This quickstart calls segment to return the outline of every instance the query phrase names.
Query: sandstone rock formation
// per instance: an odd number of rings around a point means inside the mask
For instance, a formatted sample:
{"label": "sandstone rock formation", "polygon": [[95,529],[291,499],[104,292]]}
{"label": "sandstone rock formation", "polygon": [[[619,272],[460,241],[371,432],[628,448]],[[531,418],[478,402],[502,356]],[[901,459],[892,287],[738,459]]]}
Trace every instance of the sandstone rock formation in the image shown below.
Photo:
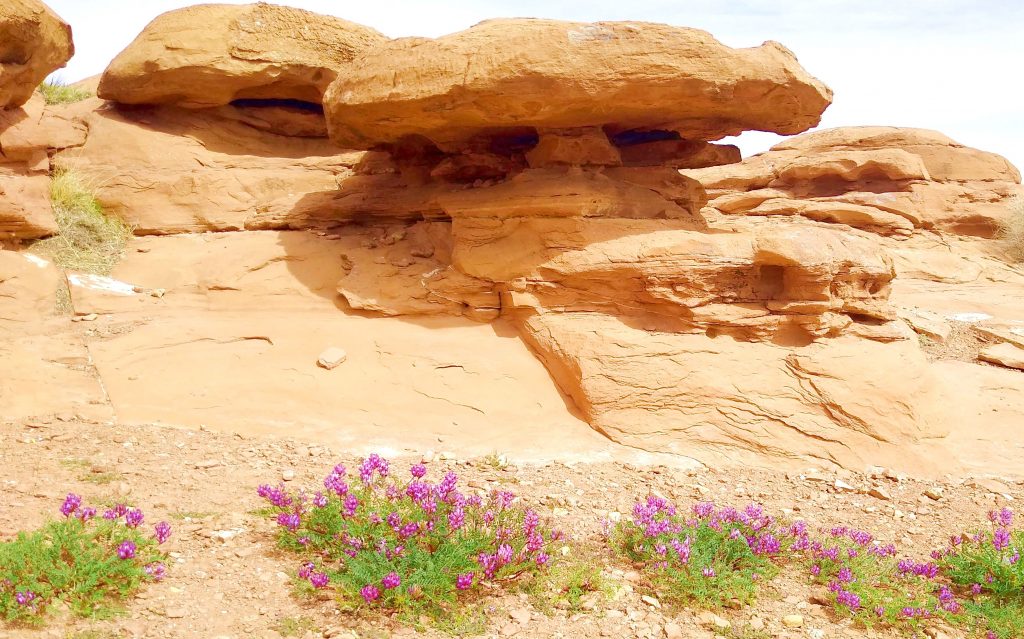
{"label": "sandstone rock formation", "polygon": [[319,105],[326,87],[335,79],[338,68],[368,48],[382,43],[387,39],[375,30],[343,20],[298,9],[259,2],[251,5],[197,5],[168,12],[153,20],[133,42],[109,65],[100,82],[98,91],[99,97],[126,104],[172,104],[195,108],[222,106],[237,100],[265,100],[294,101]]}
{"label": "sandstone rock formation", "polygon": [[350,174],[359,156],[340,152],[324,138],[287,136],[268,132],[241,119],[237,108],[229,105],[217,110],[191,110],[174,107],[124,107],[96,102],[82,120],[90,133],[82,145],[57,154],[56,162],[75,169],[94,183],[96,197],[106,210],[127,220],[138,234],[151,234],[244,229],[262,208],[272,205],[289,210],[307,193],[336,188],[338,179]]}
{"label": "sandstone rock formation", "polygon": [[83,115],[89,107],[85,105],[74,105],[66,107],[46,107],[41,95],[37,94],[22,107],[0,110],[0,205],[0,239],[29,239],[43,237],[53,234],[57,228],[52,214],[49,191],[50,153],[84,143],[86,135]]}
{"label": "sandstone rock formation", "polygon": [[479,134],[501,132],[506,136],[529,135],[531,130],[602,126],[611,134],[627,136],[632,132],[675,132],[684,139],[711,140],[753,129],[787,134],[798,133],[815,125],[831,100],[831,91],[801,68],[792,53],[774,41],[753,49],[730,49],[704,31],[640,22],[577,23],[548,20],[488,20],[464,31],[433,40],[418,38],[397,39],[371,49],[354,64],[344,68],[324,99],[333,138],[343,147],[358,148],[397,143],[409,136],[424,136],[445,150],[460,149]]}
{"label": "sandstone rock formation", "polygon": [[64,66],[74,53],[71,27],[47,6],[38,0],[6,0],[0,8],[0,110],[18,107],[27,102],[38,85],[52,72]]}
{"label": "sandstone rock formation", "polygon": [[1001,156],[962,146],[936,131],[891,127],[845,127],[806,134],[783,141],[767,152],[732,165],[685,171],[686,175],[699,180],[709,190],[711,211],[727,216],[800,216],[817,221],[834,223],[890,236],[907,237],[916,229],[940,229],[955,233],[992,237],[1006,212],[1005,199],[1019,190],[1021,174]]}
{"label": "sandstone rock formation", "polygon": [[[117,413],[126,419],[278,423],[347,385],[312,428],[327,433],[335,411],[372,428],[441,402],[469,425],[538,420],[523,437],[553,429],[579,436],[577,415],[613,440],[641,449],[718,460],[813,460],[855,468],[882,464],[940,473],[952,460],[934,442],[952,440],[983,450],[961,427],[983,417],[999,433],[1013,433],[1020,411],[1005,410],[979,388],[1020,388],[1017,371],[943,359],[931,342],[958,349],[968,316],[987,342],[1012,342],[1024,314],[1024,277],[985,251],[1006,197],[1019,190],[1020,174],[1001,157],[964,147],[935,132],[887,127],[847,127],[797,136],[742,162],[737,148],[713,141],[750,128],[796,134],[816,124],[831,95],[778,44],[733,51],[701,31],[638,23],[579,24],[539,20],[490,21],[445,38],[389,41],[349,24],[264,4],[197,7],[161,16],[106,72],[102,99],[45,108],[39,99],[0,114],[0,239],[32,239],[55,231],[45,195],[47,173],[55,166],[74,168],[89,181],[106,210],[131,222],[140,239],[115,274],[132,293],[118,295],[71,282],[73,307],[111,321],[112,338],[92,347]],[[303,369],[330,343],[344,347],[352,361],[322,379]],[[11,320],[3,296],[25,297],[25,288],[0,272],[0,320]],[[384,384],[400,405],[355,401]],[[430,408],[429,432],[455,428],[441,409]],[[302,46],[294,46],[277,25],[304,25]],[[270,375],[232,377],[236,363],[272,370]],[[192,372],[197,357],[219,362],[197,380]],[[15,266],[22,282],[28,266],[0,253],[0,267]],[[154,370],[171,380],[161,385],[135,383]],[[246,410],[227,409],[227,397],[245,397]],[[558,391],[527,352],[517,334],[545,366]],[[122,337],[113,323],[118,317],[130,326]]]}

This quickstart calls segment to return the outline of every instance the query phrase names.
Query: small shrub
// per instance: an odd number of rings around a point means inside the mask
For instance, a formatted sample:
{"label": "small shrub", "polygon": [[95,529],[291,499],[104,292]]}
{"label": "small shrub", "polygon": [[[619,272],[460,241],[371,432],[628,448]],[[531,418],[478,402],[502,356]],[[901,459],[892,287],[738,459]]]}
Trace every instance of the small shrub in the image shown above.
{"label": "small shrub", "polygon": [[322,491],[289,493],[283,486],[261,486],[257,493],[271,503],[271,513],[279,525],[278,545],[301,556],[303,562],[297,572],[297,589],[302,593],[333,592],[345,610],[391,610],[416,623],[422,614],[442,624],[466,616],[456,605],[469,603],[474,595],[547,568],[551,560],[547,549],[562,536],[543,527],[536,513],[517,504],[512,492],[495,492],[486,498],[459,492],[457,474],[449,472],[436,484],[426,480],[426,467],[420,463],[412,467],[407,482],[391,476],[389,461],[373,454],[362,462],[357,478],[348,476],[344,466],[339,465],[324,479]]}
{"label": "small shrub", "polygon": [[118,218],[106,215],[86,181],[76,171],[61,168],[55,171],[51,178],[50,197],[59,231],[58,235],[38,242],[33,245],[36,251],[50,256],[56,264],[64,269],[104,275],[108,274],[119,260],[132,233],[127,224]]}
{"label": "small shrub", "polygon": [[602,600],[610,600],[614,594],[613,584],[604,574],[600,563],[594,556],[560,562],[550,570],[535,576],[526,583],[523,589],[527,594],[534,608],[548,615],[552,614],[556,608],[575,613],[594,607]]}
{"label": "small shrub", "polygon": [[50,522],[36,531],[19,533],[15,539],[0,544],[0,616],[8,622],[35,624],[41,623],[49,607],[56,601],[64,602],[75,614],[85,617],[108,616],[113,610],[111,604],[130,595],[145,581],[159,581],[163,577],[165,556],[157,547],[170,536],[170,527],[164,522],[157,523],[153,537],[144,533],[141,528],[144,517],[141,511],[121,505],[98,516],[95,508],[85,506],[77,495],[68,494],[60,510],[65,519]]}
{"label": "small shrub", "polygon": [[718,508],[712,503],[696,503],[692,513],[682,513],[664,499],[652,496],[634,505],[632,519],[621,521],[612,532],[612,546],[620,555],[639,565],[661,598],[671,603],[718,607],[736,602],[749,603],[755,598],[757,582],[775,576],[780,562],[793,540],[789,532],[776,526],[773,519],[764,514],[760,506],[751,505],[742,511],[727,507]]}
{"label": "small shrub", "polygon": [[68,85],[59,79],[53,78],[42,83],[38,88],[44,99],[47,105],[54,105],[69,104],[81,101],[91,97],[93,95],[90,91],[76,87]]}
{"label": "small shrub", "polygon": [[807,553],[812,581],[827,585],[830,599],[837,614],[850,617],[866,626],[883,625],[916,629],[926,621],[940,619],[953,623],[962,622],[963,606],[952,591],[942,582],[939,566],[932,561],[920,562],[910,559],[898,559],[896,546],[876,544],[868,532],[839,527],[830,530],[823,541],[809,541],[800,545]]}
{"label": "small shrub", "polygon": [[1000,230],[1000,237],[1010,258],[1016,261],[1024,261],[1024,197],[1017,196],[1010,201],[1008,215],[1002,222]]}
{"label": "small shrub", "polygon": [[990,637],[1007,638],[1024,636],[1024,564],[1021,560],[1021,552],[1024,547],[1024,530],[1012,530],[1013,514],[1008,508],[989,513],[993,529],[972,535],[952,537],[948,550],[941,554],[940,564],[944,572],[967,599],[965,606],[968,612],[978,620],[977,624],[986,628]]}

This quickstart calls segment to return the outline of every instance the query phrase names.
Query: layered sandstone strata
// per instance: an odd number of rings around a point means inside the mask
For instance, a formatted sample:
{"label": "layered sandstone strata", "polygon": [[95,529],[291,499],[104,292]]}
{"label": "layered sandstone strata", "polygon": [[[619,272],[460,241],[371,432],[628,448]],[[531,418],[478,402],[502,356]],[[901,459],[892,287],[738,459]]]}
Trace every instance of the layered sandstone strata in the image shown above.
{"label": "layered sandstone strata", "polygon": [[964,146],[937,132],[920,129],[889,127],[842,127],[797,136],[777,144],[770,151],[731,165],[684,172],[699,181],[709,190],[711,211],[728,216],[798,216],[817,221],[839,224],[885,235],[907,237],[916,229],[936,229],[958,234],[992,237],[1007,212],[1006,199],[1019,191],[1020,172],[1001,156]]}

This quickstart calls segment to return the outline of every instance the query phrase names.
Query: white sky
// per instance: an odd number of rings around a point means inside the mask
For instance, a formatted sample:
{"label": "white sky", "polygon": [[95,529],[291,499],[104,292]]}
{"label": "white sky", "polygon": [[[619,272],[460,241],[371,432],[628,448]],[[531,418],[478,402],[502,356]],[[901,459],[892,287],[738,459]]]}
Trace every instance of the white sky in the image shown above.
{"label": "white sky", "polygon": [[[452,0],[441,4],[414,0],[369,0],[349,3],[338,0],[282,0],[277,4],[287,4],[369,25],[392,37],[413,35],[436,36],[463,29],[485,18],[525,16],[587,21],[610,20],[640,20],[703,28],[731,47],[754,46],[768,39],[778,40],[795,52],[804,67],[834,89],[836,98],[822,120],[822,127],[865,124],[911,126],[936,129],[964,144],[1000,153],[1024,169],[1024,0]],[[194,3],[186,0],[46,0],[73,28],[77,54],[58,75],[68,82],[97,74],[157,14]],[[770,134],[746,133],[739,141],[745,155],[767,149],[778,137]],[[246,4],[237,0],[224,0],[232,4]]]}

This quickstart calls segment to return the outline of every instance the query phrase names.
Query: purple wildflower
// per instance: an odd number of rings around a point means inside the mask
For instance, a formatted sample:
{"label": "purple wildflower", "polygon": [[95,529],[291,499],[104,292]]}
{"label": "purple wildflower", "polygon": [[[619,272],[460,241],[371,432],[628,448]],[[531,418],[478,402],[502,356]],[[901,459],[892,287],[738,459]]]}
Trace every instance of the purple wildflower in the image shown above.
{"label": "purple wildflower", "polygon": [[326,588],[330,580],[328,575],[323,572],[312,572],[309,576],[309,582],[317,589],[321,589]]}
{"label": "purple wildflower", "polygon": [[301,517],[296,513],[280,513],[277,518],[278,524],[283,527],[292,532],[296,531],[301,524]]}
{"label": "purple wildflower", "polygon": [[359,505],[359,499],[353,494],[348,494],[343,503],[343,508],[345,516],[350,517],[354,516]]}
{"label": "purple wildflower", "polygon": [[710,566],[703,568],[701,572],[703,576],[708,578],[712,578],[716,576],[716,571],[711,567]]}
{"label": "purple wildflower", "polygon": [[68,493],[63,503],[60,508],[60,512],[66,517],[70,517],[81,505],[81,497],[73,493]]}
{"label": "purple wildflower", "polygon": [[155,525],[154,529],[155,533],[155,537],[159,545],[162,544],[171,536],[171,527],[169,523],[165,521],[161,521]]}
{"label": "purple wildflower", "polygon": [[380,592],[378,588],[374,585],[368,584],[361,589],[360,593],[364,600],[368,603],[372,602],[379,598]]}
{"label": "purple wildflower", "polygon": [[16,602],[20,605],[25,606],[29,605],[32,601],[36,599],[36,594],[29,590],[23,591],[16,592],[15,597]]}
{"label": "purple wildflower", "polygon": [[456,578],[456,588],[459,590],[466,590],[472,587],[473,582],[475,575],[472,571],[467,573],[461,574]]}
{"label": "purple wildflower", "polygon": [[144,568],[145,573],[151,577],[155,581],[161,581],[164,577],[166,572],[166,568],[164,564],[160,562],[154,562],[146,565]]}
{"label": "purple wildflower", "polygon": [[74,515],[84,522],[88,521],[95,517],[96,513],[96,509],[92,507],[85,507],[79,509]]}
{"label": "purple wildflower", "polygon": [[117,551],[118,556],[123,560],[134,558],[136,554],[136,544],[130,540],[126,540],[119,545]]}
{"label": "purple wildflower", "polygon": [[410,472],[412,476],[418,479],[424,477],[427,473],[427,469],[425,465],[421,463],[413,465],[410,469]]}
{"label": "purple wildflower", "polygon": [[397,572],[392,571],[385,576],[382,580],[382,584],[385,589],[393,589],[398,587],[401,583],[401,579]]}
{"label": "purple wildflower", "polygon": [[125,514],[125,522],[128,527],[136,528],[143,523],[144,515],[140,509],[135,508],[128,510]]}

